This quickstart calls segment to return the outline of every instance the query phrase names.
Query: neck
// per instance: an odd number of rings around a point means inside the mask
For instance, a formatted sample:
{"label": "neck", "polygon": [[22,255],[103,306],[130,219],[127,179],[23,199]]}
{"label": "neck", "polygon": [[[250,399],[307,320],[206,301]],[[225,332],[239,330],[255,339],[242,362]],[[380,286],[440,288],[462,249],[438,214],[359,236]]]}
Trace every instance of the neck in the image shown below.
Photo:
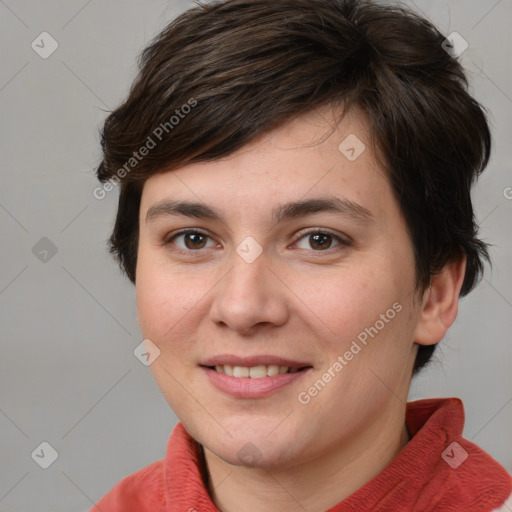
{"label": "neck", "polygon": [[246,468],[228,464],[205,449],[206,468],[209,476],[209,492],[218,509],[223,512],[266,512],[270,510],[286,510],[292,512],[322,512],[339,503],[356,491],[382,471],[407,444],[409,437],[405,423],[405,408],[401,408],[401,414],[374,423],[354,439],[340,447],[307,462],[282,469]]}

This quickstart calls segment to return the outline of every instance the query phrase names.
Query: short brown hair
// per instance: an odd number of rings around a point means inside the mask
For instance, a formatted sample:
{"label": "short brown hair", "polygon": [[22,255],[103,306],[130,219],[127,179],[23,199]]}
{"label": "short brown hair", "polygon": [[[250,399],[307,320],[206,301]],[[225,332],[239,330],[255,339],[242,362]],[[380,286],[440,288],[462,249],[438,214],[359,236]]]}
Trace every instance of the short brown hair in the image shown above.
{"label": "short brown hair", "polygon": [[[418,289],[426,290],[434,274],[451,260],[466,256],[467,263],[461,296],[472,290],[483,270],[483,260],[489,260],[486,244],[478,238],[470,192],[471,186],[487,164],[492,143],[484,109],[467,93],[467,81],[461,64],[443,48],[444,36],[429,22],[402,6],[355,0],[228,0],[211,2],[189,9],[166,27],[140,55],[140,71],[125,102],[107,117],[101,135],[103,159],[96,172],[100,182],[120,181],[120,197],[115,227],[108,243],[129,279],[135,284],[138,238],[138,218],[143,184],[152,174],[175,169],[193,162],[213,160],[227,156],[259,136],[297,116],[324,105],[343,105],[344,111],[355,105],[366,113],[375,145],[384,160],[392,188],[405,218],[414,247]],[[414,368],[417,372],[430,358],[436,346],[420,346]],[[140,159],[133,156],[151,140],[155,145]]]}

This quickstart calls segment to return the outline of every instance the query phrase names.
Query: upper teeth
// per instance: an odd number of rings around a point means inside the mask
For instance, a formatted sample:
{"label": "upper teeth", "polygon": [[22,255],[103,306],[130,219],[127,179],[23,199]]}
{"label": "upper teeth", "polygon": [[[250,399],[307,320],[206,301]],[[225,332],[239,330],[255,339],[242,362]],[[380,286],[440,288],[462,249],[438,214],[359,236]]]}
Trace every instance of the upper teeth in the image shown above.
{"label": "upper teeth", "polygon": [[298,368],[291,368],[287,366],[271,365],[266,366],[262,365],[250,367],[235,366],[229,365],[215,365],[215,370],[220,373],[224,373],[229,376],[239,377],[262,378],[268,376],[275,376],[279,374],[294,373],[300,369]]}

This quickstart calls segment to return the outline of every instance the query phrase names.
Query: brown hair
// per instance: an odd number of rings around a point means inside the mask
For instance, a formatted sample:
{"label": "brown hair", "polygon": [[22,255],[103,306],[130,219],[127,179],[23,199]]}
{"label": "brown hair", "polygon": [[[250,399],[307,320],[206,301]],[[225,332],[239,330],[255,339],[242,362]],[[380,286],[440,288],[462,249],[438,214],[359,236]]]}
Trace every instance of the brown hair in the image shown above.
{"label": "brown hair", "polygon": [[[141,54],[139,73],[125,102],[107,117],[101,135],[103,159],[96,172],[100,182],[120,181],[120,194],[116,223],[108,244],[129,279],[135,284],[140,200],[144,181],[154,173],[172,170],[193,162],[213,160],[227,155],[288,120],[323,105],[357,106],[366,112],[375,146],[383,157],[393,189],[407,223],[415,253],[418,289],[426,290],[433,275],[451,260],[467,256],[467,265],[461,295],[467,294],[475,285],[483,269],[483,261],[489,258],[485,243],[478,239],[470,193],[471,186],[488,162],[492,142],[483,108],[467,93],[467,81],[460,63],[441,46],[445,38],[432,24],[402,6],[355,0],[224,0],[193,7],[168,25]],[[420,346],[414,369],[419,370],[430,359],[436,345]]]}

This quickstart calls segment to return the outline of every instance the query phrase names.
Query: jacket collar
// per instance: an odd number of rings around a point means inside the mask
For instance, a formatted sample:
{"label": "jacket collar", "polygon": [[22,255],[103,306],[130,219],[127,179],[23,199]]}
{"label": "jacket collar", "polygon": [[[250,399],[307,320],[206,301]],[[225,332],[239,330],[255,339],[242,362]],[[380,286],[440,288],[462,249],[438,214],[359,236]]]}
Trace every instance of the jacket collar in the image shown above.
{"label": "jacket collar", "polygon": [[[470,510],[474,512],[488,512],[501,506],[512,491],[512,478],[498,463],[477,446],[462,437],[464,425],[464,411],[462,401],[456,398],[416,400],[407,404],[406,423],[412,439],[384,470],[353,494],[327,512],[382,512],[392,510],[396,512],[451,510]],[[166,505],[165,512],[218,512],[207,491],[207,477],[202,448],[187,432],[182,423],[178,423],[170,436],[164,467],[164,489]]]}

